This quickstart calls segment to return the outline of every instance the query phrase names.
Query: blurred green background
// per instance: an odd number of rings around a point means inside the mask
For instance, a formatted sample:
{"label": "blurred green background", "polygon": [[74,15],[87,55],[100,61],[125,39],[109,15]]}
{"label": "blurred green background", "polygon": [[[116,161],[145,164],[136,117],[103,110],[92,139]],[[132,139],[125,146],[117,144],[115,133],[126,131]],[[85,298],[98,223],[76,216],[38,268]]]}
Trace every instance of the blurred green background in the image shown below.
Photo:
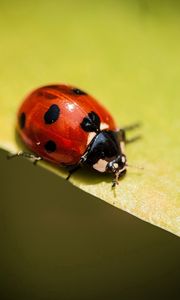
{"label": "blurred green background", "polygon": [[[26,1],[18,0],[0,1],[0,68],[0,123],[1,127],[0,142],[4,141],[5,148],[13,148],[15,113],[18,106],[25,94],[37,86],[52,82],[67,82],[78,86],[92,93],[108,107],[120,125],[139,120],[143,122],[143,141],[127,149],[129,161],[133,164],[143,165],[145,169],[144,174],[137,176],[137,172],[129,172],[118,193],[124,207],[136,213],[139,208],[139,216],[146,218],[150,210],[149,221],[157,223],[171,231],[178,232],[177,213],[178,202],[177,193],[179,178],[179,150],[177,146],[179,142],[180,54],[180,1],[140,0],[84,1],[80,0],[54,1],[38,0]],[[178,257],[180,245],[178,238],[164,231],[139,220],[75,188],[60,178],[40,168],[36,168],[26,161],[22,160],[6,161],[6,153],[1,151],[0,160],[0,222],[1,236],[0,259],[1,273],[0,299],[121,299],[152,299],[152,297],[178,299],[179,285],[179,261]],[[96,194],[95,185],[100,196],[108,198],[110,194],[109,183],[103,186],[97,177],[89,178],[83,183],[84,173],[80,173],[79,182],[82,188]]]}

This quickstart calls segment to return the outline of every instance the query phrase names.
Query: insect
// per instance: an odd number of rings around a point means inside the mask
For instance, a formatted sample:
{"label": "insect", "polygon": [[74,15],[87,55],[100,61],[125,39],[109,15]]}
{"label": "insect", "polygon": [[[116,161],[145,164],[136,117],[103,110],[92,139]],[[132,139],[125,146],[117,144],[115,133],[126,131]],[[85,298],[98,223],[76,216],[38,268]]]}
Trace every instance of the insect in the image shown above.
{"label": "insect", "polygon": [[118,183],[119,177],[126,173],[127,161],[124,151],[124,147],[125,143],[135,140],[137,137],[128,141],[125,134],[127,130],[134,129],[138,124],[119,129],[110,113],[90,95],[79,89],[69,85],[60,84],[58,85],[48,85],[34,90],[24,101],[20,107],[17,116],[17,131],[26,146],[32,153],[21,152],[11,155],[11,157],[18,156],[23,156],[33,159],[35,163],[42,159],[54,164],[67,167],[69,171],[68,180],[75,171],[84,166],[95,169],[100,172],[105,172],[113,174],[113,179],[112,186],[115,187]]}

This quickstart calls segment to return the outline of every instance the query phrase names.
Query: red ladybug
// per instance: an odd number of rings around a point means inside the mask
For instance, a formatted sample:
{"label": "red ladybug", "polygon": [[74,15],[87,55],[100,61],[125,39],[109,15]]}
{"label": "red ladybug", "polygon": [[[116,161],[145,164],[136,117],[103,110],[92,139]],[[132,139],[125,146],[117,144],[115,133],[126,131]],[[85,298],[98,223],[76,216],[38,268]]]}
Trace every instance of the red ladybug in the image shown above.
{"label": "red ladybug", "polygon": [[[25,145],[36,155],[20,152],[15,155],[21,155],[32,158],[36,161],[43,159],[60,166],[66,166],[69,170],[69,174],[68,179],[72,173],[80,167],[85,166],[91,167],[100,172],[109,172],[114,174],[113,187],[118,183],[118,178],[126,172],[127,161],[124,152],[125,134],[125,130],[118,128],[113,118],[108,111],[91,96],[79,89],[72,86],[62,85],[51,85],[42,87],[35,90],[25,99],[20,108],[17,115],[17,130]],[[137,125],[126,128],[131,129]]]}

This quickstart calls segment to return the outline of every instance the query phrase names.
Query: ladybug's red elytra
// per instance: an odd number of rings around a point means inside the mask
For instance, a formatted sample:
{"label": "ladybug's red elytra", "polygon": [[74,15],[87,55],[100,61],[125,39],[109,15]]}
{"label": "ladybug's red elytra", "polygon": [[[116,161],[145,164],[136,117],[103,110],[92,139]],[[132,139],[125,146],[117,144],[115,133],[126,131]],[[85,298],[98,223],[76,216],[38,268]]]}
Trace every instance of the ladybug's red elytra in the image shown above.
{"label": "ladybug's red elytra", "polygon": [[17,116],[17,130],[22,140],[25,144],[34,154],[20,152],[12,156],[20,155],[32,158],[36,161],[43,159],[57,165],[69,167],[69,176],[66,178],[69,179],[70,175],[79,168],[85,166],[92,168],[100,172],[113,173],[113,187],[117,184],[120,176],[126,172],[127,160],[124,151],[124,145],[127,141],[125,135],[126,129],[133,129],[137,124],[125,128],[119,129],[110,113],[90,95],[83,91],[70,85],[59,84],[41,87],[32,92],[24,101],[20,107]]}

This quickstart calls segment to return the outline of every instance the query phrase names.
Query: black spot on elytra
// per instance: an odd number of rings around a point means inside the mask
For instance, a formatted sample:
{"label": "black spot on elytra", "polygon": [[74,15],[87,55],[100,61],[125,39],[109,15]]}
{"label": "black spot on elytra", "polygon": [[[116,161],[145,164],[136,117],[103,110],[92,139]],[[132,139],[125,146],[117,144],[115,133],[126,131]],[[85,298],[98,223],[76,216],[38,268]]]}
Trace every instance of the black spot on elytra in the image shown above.
{"label": "black spot on elytra", "polygon": [[51,85],[47,86],[47,87],[56,91],[59,91],[63,93],[68,93],[72,94],[72,93],[76,95],[87,95],[87,93],[77,88],[73,88],[69,86],[57,85]]}
{"label": "black spot on elytra", "polygon": [[87,93],[77,88],[73,88],[72,91],[74,94],[79,95],[87,95]]}
{"label": "black spot on elytra", "polygon": [[54,90],[57,91],[61,91],[61,86],[59,85],[49,85],[46,87]]}
{"label": "black spot on elytra", "polygon": [[96,132],[100,131],[100,120],[99,116],[94,112],[92,111],[85,117],[84,118],[80,125],[83,130],[87,132]]}
{"label": "black spot on elytra", "polygon": [[51,100],[52,99],[58,98],[57,97],[57,96],[51,93],[46,92],[42,91],[39,91],[37,95],[40,97],[44,97]]}
{"label": "black spot on elytra", "polygon": [[42,91],[38,91],[37,94],[38,97],[42,97],[43,96],[43,92]]}
{"label": "black spot on elytra", "polygon": [[52,104],[44,115],[44,120],[46,124],[51,124],[57,121],[59,117],[60,113],[60,107],[59,109],[58,105],[54,104],[53,105]]}
{"label": "black spot on elytra", "polygon": [[54,141],[50,140],[44,145],[45,150],[50,153],[57,151],[56,150],[56,143]]}
{"label": "black spot on elytra", "polygon": [[57,96],[53,94],[46,92],[44,93],[44,97],[51,100],[52,99],[58,98],[57,97]]}
{"label": "black spot on elytra", "polygon": [[19,117],[19,125],[22,130],[25,126],[26,120],[26,116],[24,112],[23,111]]}

